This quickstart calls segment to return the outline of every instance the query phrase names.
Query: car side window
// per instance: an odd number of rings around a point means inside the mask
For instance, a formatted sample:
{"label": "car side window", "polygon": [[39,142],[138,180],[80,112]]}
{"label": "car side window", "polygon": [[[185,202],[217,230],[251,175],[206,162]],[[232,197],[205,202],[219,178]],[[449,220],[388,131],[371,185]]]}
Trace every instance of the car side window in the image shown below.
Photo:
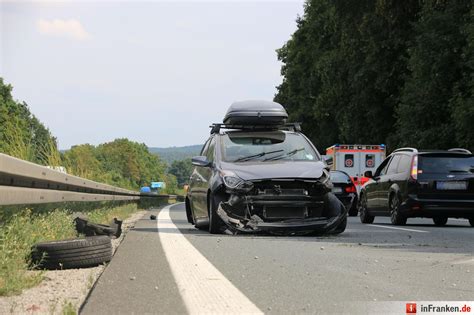
{"label": "car side window", "polygon": [[205,155],[206,155],[208,161],[212,162],[214,161],[214,157],[215,147],[216,141],[214,137],[210,140],[207,152]]}
{"label": "car side window", "polygon": [[204,145],[200,153],[200,156],[207,156],[208,147],[210,142],[210,139],[208,139]]}
{"label": "car side window", "polygon": [[391,159],[391,157],[388,157],[383,161],[377,169],[375,173],[375,177],[381,176],[386,174],[387,168]]}
{"label": "car side window", "polygon": [[401,158],[401,156],[399,155],[394,155],[391,161],[389,167],[388,165],[387,173],[385,174],[389,175],[396,174],[397,172],[398,165]]}
{"label": "car side window", "polygon": [[407,155],[401,155],[400,161],[399,161],[397,169],[397,173],[404,173],[409,172],[411,165],[411,157]]}

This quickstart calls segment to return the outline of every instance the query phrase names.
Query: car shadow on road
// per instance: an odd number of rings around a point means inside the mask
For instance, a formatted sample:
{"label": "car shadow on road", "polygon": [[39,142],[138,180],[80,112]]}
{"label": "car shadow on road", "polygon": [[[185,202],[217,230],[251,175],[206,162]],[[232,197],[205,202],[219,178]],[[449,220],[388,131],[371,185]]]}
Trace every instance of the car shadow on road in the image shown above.
{"label": "car shadow on road", "polygon": [[[211,234],[207,231],[198,229],[187,222],[186,217],[175,218],[171,219],[183,236],[192,238],[221,239],[236,239],[251,240],[269,242],[302,242],[319,244],[322,243],[332,243],[338,246],[353,247],[369,247],[375,249],[411,251],[416,252],[471,254],[474,252],[474,244],[459,243],[450,241],[443,239],[435,238],[437,232],[450,231],[448,232],[458,231],[463,233],[460,235],[451,235],[450,238],[454,238],[459,237],[470,231],[471,227],[467,225],[453,224],[442,227],[437,227],[432,224],[426,223],[414,223],[403,226],[407,229],[419,227],[428,228],[429,233],[419,233],[407,231],[381,228],[374,227],[367,230],[361,225],[349,222],[346,231],[338,235],[287,235],[281,236],[266,234],[239,234],[234,235],[220,234]],[[141,233],[177,233],[176,227],[161,227],[158,229],[155,224],[160,223],[151,219],[147,216],[140,220],[152,222],[156,226],[150,227],[135,227],[133,231]],[[393,227],[392,223],[382,222],[373,224],[389,227]]]}

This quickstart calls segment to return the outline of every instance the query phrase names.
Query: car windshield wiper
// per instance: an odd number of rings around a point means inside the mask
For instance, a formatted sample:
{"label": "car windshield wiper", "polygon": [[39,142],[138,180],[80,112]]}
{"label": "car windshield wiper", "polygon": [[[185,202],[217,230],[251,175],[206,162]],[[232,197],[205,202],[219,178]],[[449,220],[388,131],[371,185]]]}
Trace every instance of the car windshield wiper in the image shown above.
{"label": "car windshield wiper", "polygon": [[294,155],[295,154],[300,151],[305,150],[304,146],[303,148],[294,149],[294,150],[287,152],[289,153],[284,154],[271,158],[266,159],[263,161],[276,160],[277,160]]}
{"label": "car windshield wiper", "polygon": [[268,154],[276,153],[284,151],[283,149],[279,150],[271,151],[267,152],[263,152],[256,154],[239,158],[232,162],[241,162],[250,160],[267,155]]}

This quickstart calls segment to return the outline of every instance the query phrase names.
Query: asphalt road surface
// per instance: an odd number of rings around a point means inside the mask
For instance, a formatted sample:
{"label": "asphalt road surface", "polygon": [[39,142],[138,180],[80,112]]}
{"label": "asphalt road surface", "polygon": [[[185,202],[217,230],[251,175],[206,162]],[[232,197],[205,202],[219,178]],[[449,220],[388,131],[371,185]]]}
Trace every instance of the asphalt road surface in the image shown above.
{"label": "asphalt road surface", "polygon": [[[361,224],[358,218],[350,217],[346,231],[342,235],[323,237],[291,237],[252,235],[213,235],[196,229],[187,223],[183,203],[151,211],[143,217],[129,233],[92,291],[81,311],[81,314],[206,313],[369,313],[377,305],[394,305],[400,308],[400,315],[405,313],[405,301],[474,301],[474,230],[467,221],[450,219],[446,227],[435,227],[430,219],[409,219],[406,227],[391,226],[388,218],[376,218],[374,225]],[[150,220],[149,214],[156,214],[159,220]]]}

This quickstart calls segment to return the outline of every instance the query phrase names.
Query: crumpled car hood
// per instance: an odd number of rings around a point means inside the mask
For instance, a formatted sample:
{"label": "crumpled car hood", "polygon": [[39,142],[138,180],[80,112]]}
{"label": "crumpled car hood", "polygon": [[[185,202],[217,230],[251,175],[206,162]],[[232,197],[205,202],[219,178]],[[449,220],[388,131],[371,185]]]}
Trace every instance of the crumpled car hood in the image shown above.
{"label": "crumpled car hood", "polygon": [[221,162],[222,169],[229,171],[233,171],[236,175],[245,180],[267,179],[276,178],[288,178],[311,179],[319,179],[323,174],[323,170],[326,167],[324,163],[320,161],[315,162],[291,161],[273,161],[263,162],[258,161],[254,162],[236,163]]}

